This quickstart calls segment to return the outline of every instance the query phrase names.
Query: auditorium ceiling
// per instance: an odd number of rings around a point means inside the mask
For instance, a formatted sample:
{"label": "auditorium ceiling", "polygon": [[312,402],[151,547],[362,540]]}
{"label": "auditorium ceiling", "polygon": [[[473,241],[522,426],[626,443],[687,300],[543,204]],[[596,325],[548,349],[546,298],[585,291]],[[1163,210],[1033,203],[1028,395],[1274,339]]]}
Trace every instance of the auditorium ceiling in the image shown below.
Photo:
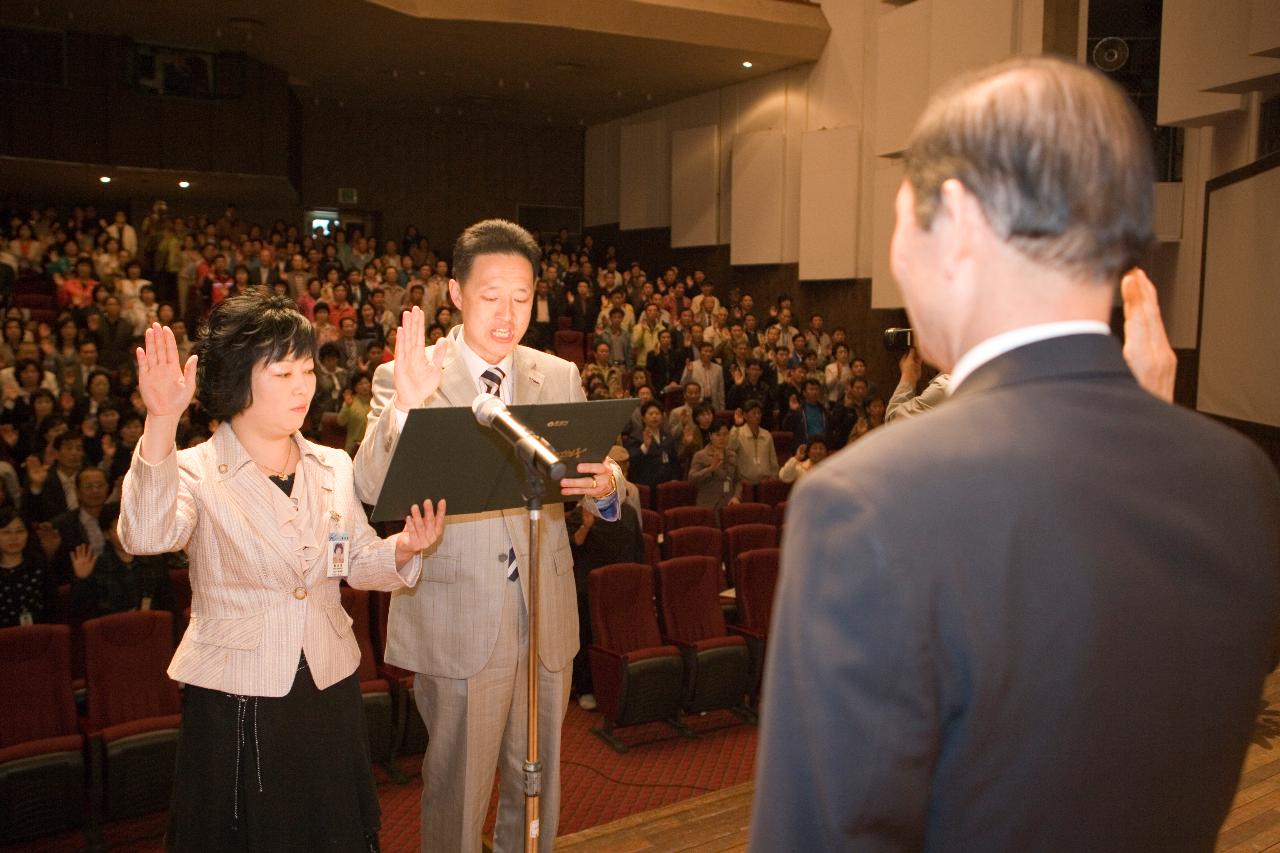
{"label": "auditorium ceiling", "polygon": [[300,98],[336,108],[420,109],[470,118],[592,124],[818,59],[830,30],[819,6],[795,0],[369,0],[228,0],[203,4],[154,0],[25,0],[5,5],[0,20],[10,24],[126,36],[140,42],[212,52],[240,51],[285,71]]}

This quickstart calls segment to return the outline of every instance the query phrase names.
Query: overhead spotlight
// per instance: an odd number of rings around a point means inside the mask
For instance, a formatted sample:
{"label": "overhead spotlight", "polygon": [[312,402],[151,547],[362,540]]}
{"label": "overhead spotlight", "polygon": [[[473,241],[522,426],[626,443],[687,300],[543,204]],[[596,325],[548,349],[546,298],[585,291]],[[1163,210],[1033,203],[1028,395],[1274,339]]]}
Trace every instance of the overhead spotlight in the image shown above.
{"label": "overhead spotlight", "polygon": [[498,87],[500,88],[504,88],[505,86],[505,79],[503,78],[499,78],[497,82]]}
{"label": "overhead spotlight", "polygon": [[392,73],[392,77],[394,78],[398,78],[399,74],[398,69],[393,69]]}
{"label": "overhead spotlight", "polygon": [[749,69],[753,67],[753,62],[745,59],[742,63],[742,67]]}
{"label": "overhead spotlight", "polygon": [[99,181],[104,184],[109,184],[113,178],[104,175],[99,177]]}
{"label": "overhead spotlight", "polygon": [[181,180],[178,182],[178,186],[183,189],[190,188],[190,182],[185,180]]}

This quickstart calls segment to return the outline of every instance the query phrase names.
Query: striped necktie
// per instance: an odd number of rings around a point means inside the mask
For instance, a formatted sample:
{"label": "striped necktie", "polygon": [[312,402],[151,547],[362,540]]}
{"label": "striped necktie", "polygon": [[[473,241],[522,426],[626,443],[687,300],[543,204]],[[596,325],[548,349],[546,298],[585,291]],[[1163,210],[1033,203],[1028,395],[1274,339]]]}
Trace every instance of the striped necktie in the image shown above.
{"label": "striped necktie", "polygon": [[505,377],[504,371],[499,367],[490,367],[483,372],[480,377],[480,382],[486,393],[501,397],[500,391],[502,383]]}
{"label": "striped necktie", "polygon": [[[485,392],[500,398],[501,385],[505,377],[504,371],[499,367],[489,367],[480,375],[480,382]],[[514,548],[509,548],[507,559],[507,579],[513,581],[519,578],[518,569],[515,563],[515,555]]]}

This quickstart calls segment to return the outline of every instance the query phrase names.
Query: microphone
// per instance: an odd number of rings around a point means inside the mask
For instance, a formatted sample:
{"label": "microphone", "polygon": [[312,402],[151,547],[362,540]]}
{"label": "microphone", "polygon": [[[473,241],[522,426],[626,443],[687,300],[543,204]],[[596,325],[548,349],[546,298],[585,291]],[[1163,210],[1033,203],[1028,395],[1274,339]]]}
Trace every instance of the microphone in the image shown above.
{"label": "microphone", "polygon": [[480,424],[491,428],[505,439],[513,446],[520,459],[557,483],[567,475],[567,467],[541,437],[529,430],[513,415],[499,397],[485,393],[475,396],[472,405],[473,413]]}

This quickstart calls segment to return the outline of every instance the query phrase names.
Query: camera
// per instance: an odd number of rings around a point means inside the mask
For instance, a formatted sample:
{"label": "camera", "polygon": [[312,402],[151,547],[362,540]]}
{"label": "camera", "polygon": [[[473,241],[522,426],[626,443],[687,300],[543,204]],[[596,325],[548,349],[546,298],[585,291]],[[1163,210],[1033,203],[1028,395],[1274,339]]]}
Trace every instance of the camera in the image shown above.
{"label": "camera", "polygon": [[883,334],[884,347],[891,352],[904,352],[915,346],[913,328],[887,328]]}

